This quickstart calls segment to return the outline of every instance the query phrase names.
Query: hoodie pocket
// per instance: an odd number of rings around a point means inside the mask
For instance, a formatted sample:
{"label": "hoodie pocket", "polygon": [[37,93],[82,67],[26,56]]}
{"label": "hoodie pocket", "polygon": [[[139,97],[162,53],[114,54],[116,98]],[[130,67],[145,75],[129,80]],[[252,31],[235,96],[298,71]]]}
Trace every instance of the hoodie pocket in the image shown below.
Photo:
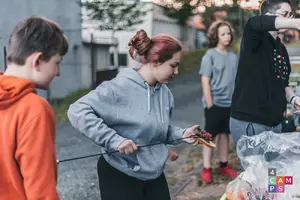
{"label": "hoodie pocket", "polygon": [[132,171],[138,171],[140,170],[140,166],[137,158],[137,154],[135,152],[134,154],[126,155],[121,155],[122,159],[121,157],[121,161],[123,165],[123,166]]}

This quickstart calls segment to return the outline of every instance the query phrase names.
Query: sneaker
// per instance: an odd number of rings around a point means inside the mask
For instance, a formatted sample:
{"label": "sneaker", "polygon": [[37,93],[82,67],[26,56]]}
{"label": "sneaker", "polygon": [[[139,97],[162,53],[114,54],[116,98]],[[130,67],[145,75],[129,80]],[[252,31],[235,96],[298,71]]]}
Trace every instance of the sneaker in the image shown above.
{"label": "sneaker", "polygon": [[219,168],[219,171],[222,176],[228,176],[233,179],[234,179],[239,175],[228,165],[225,167]]}
{"label": "sneaker", "polygon": [[202,182],[205,183],[212,183],[212,169],[210,168],[203,168],[201,175],[202,179]]}
{"label": "sneaker", "polygon": [[176,161],[177,160],[179,156],[178,155],[175,151],[169,150],[170,154],[168,159],[171,161]]}

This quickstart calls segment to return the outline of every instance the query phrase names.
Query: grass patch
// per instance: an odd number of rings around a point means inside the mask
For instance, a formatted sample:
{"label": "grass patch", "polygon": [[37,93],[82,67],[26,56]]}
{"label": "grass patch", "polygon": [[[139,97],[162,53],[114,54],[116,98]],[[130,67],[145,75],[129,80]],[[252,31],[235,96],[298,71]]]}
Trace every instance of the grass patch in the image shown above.
{"label": "grass patch", "polygon": [[208,50],[205,48],[201,49],[197,49],[192,51],[188,51],[183,53],[181,62],[179,68],[180,73],[189,72],[196,68],[199,68],[201,63],[202,58],[205,53]]}
{"label": "grass patch", "polygon": [[240,49],[241,39],[238,39],[234,40],[234,41],[232,45],[231,50],[238,54],[240,51]]}
{"label": "grass patch", "polygon": [[50,104],[51,104],[55,114],[56,120],[60,121],[64,121],[68,119],[67,116],[67,111],[70,105],[71,104],[73,103],[81,97],[88,93],[91,89],[81,89],[66,96],[65,98],[61,99],[56,99],[51,101]]}
{"label": "grass patch", "polygon": [[287,44],[287,47],[300,47],[300,41],[297,41]]}

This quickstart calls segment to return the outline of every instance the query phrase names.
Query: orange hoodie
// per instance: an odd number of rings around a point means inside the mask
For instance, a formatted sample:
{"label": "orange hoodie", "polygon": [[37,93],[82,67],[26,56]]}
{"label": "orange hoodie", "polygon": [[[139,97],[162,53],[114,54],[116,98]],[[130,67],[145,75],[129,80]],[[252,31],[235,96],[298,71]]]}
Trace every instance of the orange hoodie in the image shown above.
{"label": "orange hoodie", "polygon": [[60,200],[56,189],[57,181],[57,167],[55,149],[55,120],[53,110],[46,100],[36,94],[35,84],[27,80],[10,76],[5,76],[0,72],[0,200]]}

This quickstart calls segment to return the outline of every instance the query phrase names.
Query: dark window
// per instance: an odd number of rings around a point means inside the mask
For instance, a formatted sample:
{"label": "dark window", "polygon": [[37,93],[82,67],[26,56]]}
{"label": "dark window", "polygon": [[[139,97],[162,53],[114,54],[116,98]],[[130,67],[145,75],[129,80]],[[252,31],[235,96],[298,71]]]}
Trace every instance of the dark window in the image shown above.
{"label": "dark window", "polygon": [[[119,65],[122,66],[127,66],[127,62],[128,64],[127,59],[127,54],[120,54],[118,55]],[[110,61],[111,65],[114,65],[114,55],[112,54],[110,54]]]}

